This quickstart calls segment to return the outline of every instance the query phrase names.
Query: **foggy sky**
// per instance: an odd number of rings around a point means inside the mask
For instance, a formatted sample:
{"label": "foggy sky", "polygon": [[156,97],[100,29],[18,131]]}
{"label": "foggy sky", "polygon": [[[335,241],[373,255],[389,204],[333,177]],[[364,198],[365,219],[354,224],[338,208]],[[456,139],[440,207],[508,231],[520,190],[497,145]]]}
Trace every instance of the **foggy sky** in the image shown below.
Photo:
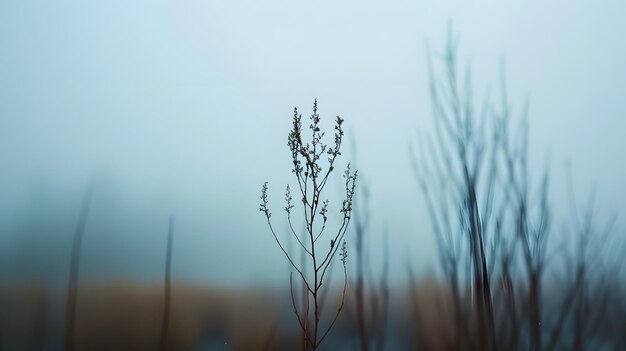
{"label": "foggy sky", "polygon": [[[539,168],[549,156],[553,166],[553,204],[565,205],[563,162],[571,158],[577,187],[583,197],[595,183],[601,210],[623,213],[626,208],[626,167],[622,153],[626,146],[626,64],[624,4],[619,1],[578,2],[564,1],[202,1],[64,1],[0,1],[0,219],[3,268],[20,266],[6,258],[5,252],[20,252],[19,235],[37,203],[41,214],[62,216],[61,231],[45,236],[41,251],[68,251],[82,190],[89,180],[98,184],[92,220],[88,222],[81,275],[115,275],[156,280],[161,276],[168,213],[177,213],[173,270],[176,277],[230,284],[269,281],[284,282],[287,267],[258,210],[260,185],[270,182],[270,204],[278,221],[282,216],[284,185],[292,181],[286,140],[294,105],[307,117],[317,97],[324,126],[330,127],[335,115],[344,117],[347,137],[357,140],[359,169],[372,191],[373,244],[379,242],[384,227],[390,234],[395,278],[404,277],[403,264],[408,255],[422,272],[436,266],[434,241],[424,206],[410,166],[408,147],[420,131],[431,129],[425,48],[428,43],[435,56],[442,52],[449,20],[460,37],[459,55],[463,64],[471,64],[477,94],[490,89],[496,97],[501,60],[505,61],[510,101],[518,111],[527,95],[530,101],[531,165]],[[353,154],[347,148],[342,161],[349,161]],[[65,256],[52,253],[49,259],[58,260]]]}

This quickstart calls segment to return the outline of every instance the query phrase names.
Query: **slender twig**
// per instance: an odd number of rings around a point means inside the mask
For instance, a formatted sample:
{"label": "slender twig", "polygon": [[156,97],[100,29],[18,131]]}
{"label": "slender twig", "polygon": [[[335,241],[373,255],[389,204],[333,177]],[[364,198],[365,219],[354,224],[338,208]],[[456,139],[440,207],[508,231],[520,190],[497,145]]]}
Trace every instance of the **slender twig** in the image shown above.
{"label": "slender twig", "polygon": [[168,235],[166,253],[165,273],[164,280],[164,307],[162,321],[160,345],[160,350],[167,350],[167,336],[169,331],[171,296],[171,264],[174,230],[174,215],[172,214],[169,218]]}
{"label": "slender twig", "polygon": [[70,268],[68,287],[66,306],[66,322],[65,349],[68,351],[73,351],[76,349],[75,340],[75,326],[77,302],[80,259],[81,248],[86,224],[92,200],[93,192],[93,186],[89,185],[84,194],[78,221],[74,235],[72,249]]}

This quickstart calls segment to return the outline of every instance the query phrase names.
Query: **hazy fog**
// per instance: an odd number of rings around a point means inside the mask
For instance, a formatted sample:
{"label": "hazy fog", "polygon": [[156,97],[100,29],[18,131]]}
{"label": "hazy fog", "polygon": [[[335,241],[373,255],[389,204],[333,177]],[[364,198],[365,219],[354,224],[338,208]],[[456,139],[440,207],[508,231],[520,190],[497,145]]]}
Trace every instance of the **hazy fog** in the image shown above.
{"label": "hazy fog", "polygon": [[[553,204],[566,207],[564,161],[571,158],[576,186],[582,199],[595,183],[601,211],[623,213],[626,208],[626,166],[622,150],[626,149],[626,46],[624,42],[626,5],[620,1],[574,2],[568,1],[406,1],[4,1],[0,4],[0,272],[5,276],[49,275],[60,278],[66,275],[71,239],[84,186],[92,181],[96,188],[83,248],[81,275],[87,277],[121,277],[152,280],[162,277],[168,214],[176,213],[173,265],[174,277],[227,284],[285,282],[287,267],[258,210],[260,185],[268,180],[271,205],[280,229],[285,183],[292,181],[286,140],[294,105],[307,117],[317,97],[324,127],[340,114],[345,120],[347,138],[355,138],[358,148],[358,167],[372,194],[373,244],[378,245],[384,227],[391,238],[393,277],[402,280],[407,256],[423,271],[436,266],[434,241],[424,206],[411,169],[408,148],[419,130],[430,131],[430,106],[425,48],[428,43],[436,59],[444,44],[449,19],[460,36],[459,54],[463,62],[471,63],[477,97],[488,89],[497,98],[501,60],[505,61],[510,100],[517,112],[528,95],[530,102],[531,164],[537,172],[549,156],[553,170]],[[342,162],[355,155],[346,147]]]}

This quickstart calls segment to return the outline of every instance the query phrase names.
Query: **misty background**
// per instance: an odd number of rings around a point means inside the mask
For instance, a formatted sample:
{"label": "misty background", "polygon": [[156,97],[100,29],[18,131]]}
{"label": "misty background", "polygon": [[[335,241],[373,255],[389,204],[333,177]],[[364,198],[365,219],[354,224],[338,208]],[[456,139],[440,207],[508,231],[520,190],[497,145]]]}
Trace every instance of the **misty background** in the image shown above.
{"label": "misty background", "polygon": [[[552,166],[552,202],[558,210],[567,213],[564,162],[570,158],[579,200],[595,186],[600,213],[621,215],[626,209],[626,166],[622,152],[626,147],[626,110],[623,94],[626,89],[626,47],[623,43],[625,3],[616,0],[574,4],[568,1],[408,1],[180,1],[174,2],[128,1],[4,1],[0,3],[0,261],[2,279],[49,277],[66,282],[71,241],[84,188],[90,182],[97,185],[82,247],[81,279],[113,277],[153,281],[162,280],[168,215],[176,213],[172,277],[226,285],[286,283],[288,267],[258,210],[261,183],[269,181],[270,205],[277,220],[282,220],[284,185],[293,181],[287,139],[294,105],[307,117],[317,97],[323,126],[330,127],[335,115],[344,117],[347,140],[355,139],[358,169],[371,191],[372,232],[371,245],[380,245],[384,228],[389,233],[393,284],[404,281],[404,262],[409,258],[421,273],[437,267],[437,253],[429,219],[413,175],[408,149],[418,133],[432,130],[425,47],[429,45],[436,61],[444,45],[449,21],[460,35],[459,60],[471,65],[476,95],[499,96],[500,64],[505,61],[509,98],[518,113],[526,97],[530,100],[530,168],[535,180],[548,157]],[[346,143],[341,164],[354,159],[355,154]],[[373,263],[381,259],[374,248]],[[338,206],[339,196],[330,201]]]}

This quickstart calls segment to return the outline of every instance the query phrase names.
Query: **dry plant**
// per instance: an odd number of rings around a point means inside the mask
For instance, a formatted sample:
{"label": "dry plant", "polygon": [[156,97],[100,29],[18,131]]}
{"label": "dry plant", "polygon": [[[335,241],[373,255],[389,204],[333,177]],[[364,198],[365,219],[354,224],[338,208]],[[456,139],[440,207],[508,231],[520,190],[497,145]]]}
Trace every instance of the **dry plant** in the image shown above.
{"label": "dry plant", "polygon": [[[371,228],[370,193],[369,188],[362,176],[356,190],[360,193],[359,200],[354,203],[354,216],[355,256],[355,277],[351,284],[352,289],[353,303],[349,305],[349,312],[355,325],[359,349],[364,351],[373,350],[384,350],[387,336],[387,322],[389,311],[389,285],[388,281],[389,265],[389,253],[387,232],[384,233],[382,270],[379,280],[376,281],[370,262],[370,256]],[[356,148],[353,142],[352,149],[356,161]]]}
{"label": "dry plant", "polygon": [[[490,143],[487,122],[488,110],[486,105],[480,115],[476,116],[473,104],[470,73],[466,71],[465,82],[458,78],[456,55],[456,41],[450,36],[444,52],[444,79],[436,79],[429,57],[430,77],[430,89],[436,137],[425,136],[421,141],[419,156],[414,153],[412,159],[417,180],[425,200],[437,242],[442,268],[451,290],[454,315],[453,334],[446,344],[447,349],[456,350],[467,348],[485,350],[493,350],[496,344],[495,325],[488,258],[487,236],[493,222],[491,215],[493,207],[496,170],[495,166],[497,143]],[[467,310],[463,302],[470,295],[472,300],[472,310]],[[462,279],[467,277],[467,288],[462,285]],[[461,271],[465,262],[468,272]],[[476,326],[476,330],[471,330],[469,326]]]}
{"label": "dry plant", "polygon": [[[419,154],[413,153],[413,165],[419,186],[425,200],[437,242],[442,270],[450,289],[454,328],[445,345],[450,350],[476,350],[517,349],[522,343],[532,350],[541,350],[541,280],[546,266],[546,243],[549,232],[550,214],[548,200],[548,172],[547,168],[538,187],[533,189],[528,167],[528,145],[527,104],[523,107],[520,126],[514,133],[510,130],[512,115],[507,99],[504,78],[501,90],[501,108],[494,108],[487,94],[480,110],[475,109],[470,70],[466,70],[463,78],[459,78],[457,58],[457,40],[450,35],[443,56],[443,78],[436,77],[429,55],[430,91],[433,108],[434,136],[427,135],[420,138]],[[513,280],[516,264],[524,266],[527,293],[520,297]],[[521,341],[522,319],[528,321],[529,343]],[[522,305],[529,315],[520,315],[519,310]],[[522,255],[521,259],[516,257],[518,250]]]}
{"label": "dry plant", "polygon": [[72,351],[76,349],[75,342],[75,326],[78,289],[78,282],[80,262],[80,256],[83,238],[87,219],[92,201],[93,186],[89,185],[83,197],[78,221],[73,239],[68,286],[65,316],[66,320],[65,327],[65,350]]}
{"label": "dry plant", "polygon": [[[518,331],[511,329],[519,326],[516,318],[515,299],[510,270],[514,259],[516,244],[521,247],[521,263],[526,274],[526,297],[523,304],[528,312],[527,318],[529,331],[529,349],[537,351],[542,349],[542,298],[542,278],[545,272],[547,263],[547,241],[550,231],[551,213],[548,200],[549,170],[546,165],[538,189],[532,189],[531,176],[528,169],[528,123],[527,104],[523,107],[521,122],[516,143],[510,142],[515,140],[509,130],[510,108],[506,99],[506,85],[504,81],[504,73],[502,73],[502,100],[496,132],[501,134],[499,147],[503,156],[505,172],[502,189],[507,192],[507,200],[503,209],[510,211],[511,227],[510,232],[515,235],[510,241],[514,244],[513,249],[502,252],[501,263],[502,282],[506,287],[503,292],[505,302],[503,309],[504,318],[510,318],[508,324],[511,328],[508,337],[501,337],[500,347],[517,348],[519,339]],[[497,238],[503,238],[503,234],[498,232]],[[537,191],[536,200],[533,195],[532,191]],[[504,214],[497,219],[504,219]]]}
{"label": "dry plant", "polygon": [[[357,172],[352,173],[348,164],[344,173],[345,183],[345,194],[340,211],[341,217],[339,228],[331,232],[329,239],[325,232],[328,220],[329,200],[323,198],[323,192],[334,169],[337,158],[341,154],[340,150],[344,133],[342,127],[344,119],[336,116],[334,146],[330,147],[322,141],[324,135],[319,126],[320,118],[315,100],[309,126],[311,139],[308,143],[303,142],[302,125],[302,115],[294,108],[292,129],[288,136],[288,146],[292,156],[293,172],[296,178],[300,195],[305,226],[304,236],[299,235],[294,228],[292,218],[295,211],[290,186],[287,185],[285,197],[287,218],[291,234],[297,240],[299,248],[305,253],[309,266],[297,265],[294,254],[288,252],[272,226],[271,213],[268,207],[268,182],[262,185],[260,210],[265,216],[273,237],[290,264],[293,271],[290,275],[290,290],[292,303],[299,325],[303,332],[302,348],[316,350],[327,336],[340,314],[344,304],[347,282],[346,260],[347,254],[344,238],[351,218],[353,198],[355,191]],[[338,252],[343,265],[344,281],[340,305],[328,325],[322,328],[321,323],[321,301],[323,297],[324,285],[327,272]],[[293,270],[305,286],[304,307],[298,308],[294,297]],[[323,165],[325,156],[327,156],[327,164]]]}
{"label": "dry plant", "polygon": [[161,330],[160,349],[163,350],[167,349],[167,336],[169,331],[171,298],[171,264],[174,229],[174,222],[175,218],[172,213],[169,218],[168,233],[166,252],[165,272],[164,279],[164,306]]}
{"label": "dry plant", "polygon": [[[450,291],[453,321],[452,331],[442,335],[445,350],[554,350],[566,348],[576,350],[596,349],[604,346],[597,344],[600,327],[608,331],[615,322],[603,320],[608,306],[614,300],[610,280],[616,276],[622,261],[613,262],[612,256],[603,254],[613,228],[611,220],[603,227],[598,226],[591,197],[584,212],[577,209],[571,186],[572,229],[568,229],[569,251],[560,247],[550,250],[552,213],[549,200],[549,167],[545,167],[538,181],[534,183],[528,165],[528,103],[523,104],[518,128],[511,128],[513,117],[507,98],[505,79],[502,73],[501,100],[497,108],[487,97],[479,114],[474,107],[471,78],[468,68],[463,79],[459,78],[457,66],[457,40],[450,35],[443,56],[443,74],[438,78],[429,59],[431,100],[433,107],[434,136],[426,135],[420,138],[418,153],[412,153],[413,165],[420,189],[424,197],[437,241],[442,270]],[[550,304],[543,304],[546,293],[543,283],[550,264],[556,258],[565,258],[564,289]],[[411,290],[415,295],[420,290],[413,284]]]}
{"label": "dry plant", "polygon": [[615,319],[619,320],[623,315],[612,316],[608,311],[610,303],[619,309],[620,305],[619,297],[614,290],[620,285],[616,281],[623,261],[621,245],[615,245],[620,251],[610,254],[607,249],[614,235],[616,217],[614,215],[604,222],[599,221],[596,209],[595,192],[591,191],[584,206],[579,206],[575,196],[570,166],[568,162],[567,172],[568,178],[568,191],[571,217],[570,222],[564,230],[568,241],[562,245],[562,257],[564,272],[561,274],[564,298],[556,320],[552,324],[551,337],[545,349],[549,351],[560,349],[567,349],[579,351],[601,349],[609,346],[601,345],[602,341],[597,339],[601,326],[609,330]]}

